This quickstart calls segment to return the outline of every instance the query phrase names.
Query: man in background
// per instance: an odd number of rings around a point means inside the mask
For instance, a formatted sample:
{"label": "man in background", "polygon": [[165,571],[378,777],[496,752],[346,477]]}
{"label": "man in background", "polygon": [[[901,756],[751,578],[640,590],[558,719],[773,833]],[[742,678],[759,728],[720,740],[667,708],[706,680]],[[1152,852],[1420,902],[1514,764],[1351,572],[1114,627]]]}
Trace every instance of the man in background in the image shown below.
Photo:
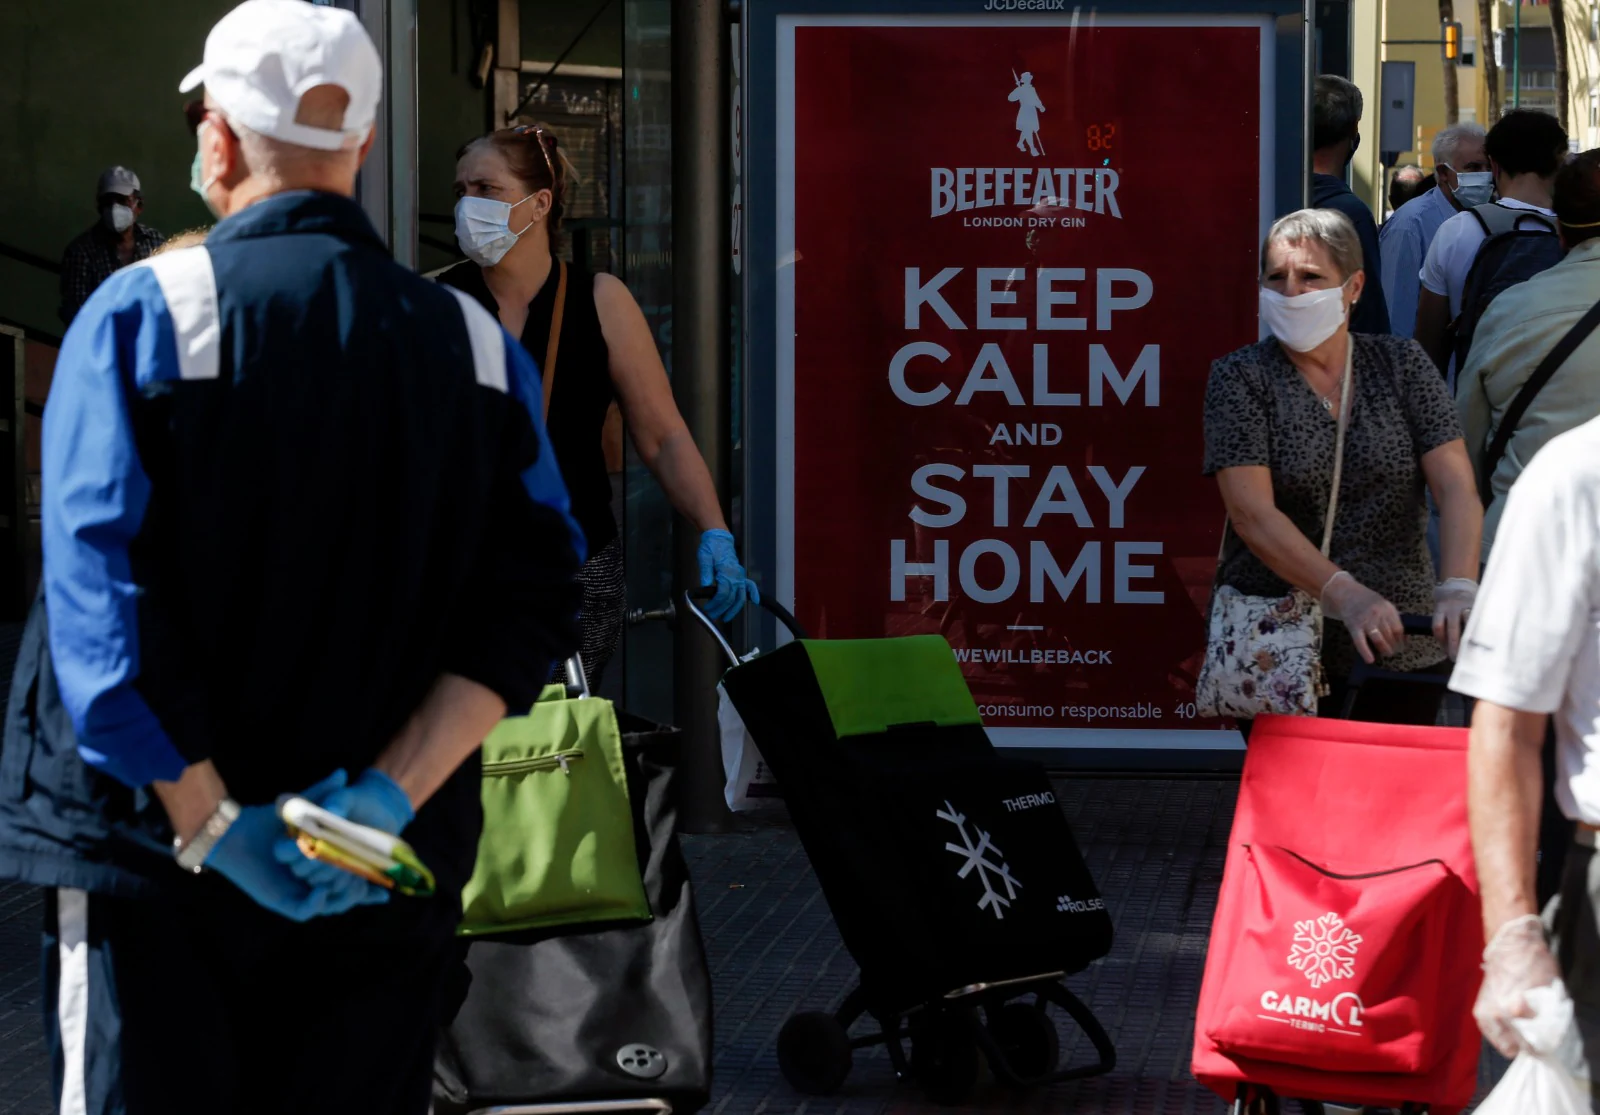
{"label": "man in background", "polygon": [[[1482,471],[1486,454],[1512,402],[1548,355],[1600,300],[1600,149],[1581,154],[1557,174],[1552,201],[1566,255],[1559,264],[1501,292],[1480,320],[1468,360],[1459,377],[1457,398],[1474,472]],[[1600,415],[1600,329],[1573,338],[1578,344],[1531,399],[1494,466],[1486,499],[1484,549],[1490,553],[1508,492],[1535,455],[1552,439]]]}
{"label": "man in background", "polygon": [[1420,272],[1428,251],[1440,227],[1458,212],[1491,199],[1492,181],[1484,148],[1485,130],[1477,123],[1461,123],[1439,130],[1431,146],[1436,167],[1437,185],[1401,206],[1380,230],[1380,245],[1383,256],[1383,284],[1392,331],[1405,337],[1414,335],[1421,281]]}
{"label": "man in background", "polygon": [[99,213],[96,223],[69,243],[62,257],[59,316],[65,325],[70,325],[78,311],[96,289],[118,269],[147,258],[165,241],[160,232],[138,222],[143,210],[143,199],[138,176],[123,166],[113,166],[101,174],[97,183],[96,202]]}
{"label": "man in background", "polygon": [[[1518,226],[1535,231],[1553,226],[1552,192],[1555,175],[1566,160],[1569,151],[1567,135],[1555,117],[1543,112],[1527,109],[1508,112],[1489,132],[1484,143],[1498,206],[1515,214]],[[1448,219],[1438,230],[1424,260],[1414,335],[1454,385],[1452,325],[1462,313],[1466,284],[1480,250],[1489,236],[1484,220],[1466,210]],[[1465,209],[1490,200],[1461,197]]]}
{"label": "man in background", "polygon": [[1366,287],[1352,314],[1350,328],[1357,333],[1389,333],[1390,325],[1384,294],[1378,232],[1371,210],[1347,185],[1344,177],[1360,142],[1359,125],[1363,110],[1363,96],[1352,82],[1334,75],[1321,75],[1316,78],[1313,109],[1312,207],[1341,211],[1354,223],[1362,242]]}
{"label": "man in background", "polygon": [[1421,193],[1426,176],[1420,167],[1410,165],[1397,168],[1392,176],[1388,193],[1388,207],[1391,215]]}

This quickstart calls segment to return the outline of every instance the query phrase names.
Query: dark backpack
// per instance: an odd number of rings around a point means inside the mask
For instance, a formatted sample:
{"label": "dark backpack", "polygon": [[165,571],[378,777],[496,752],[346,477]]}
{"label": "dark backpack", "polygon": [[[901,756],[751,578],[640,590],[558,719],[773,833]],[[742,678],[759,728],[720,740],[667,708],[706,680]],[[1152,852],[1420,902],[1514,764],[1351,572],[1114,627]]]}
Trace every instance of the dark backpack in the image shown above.
{"label": "dark backpack", "polygon": [[1467,276],[1459,313],[1454,324],[1454,352],[1457,370],[1464,368],[1478,322],[1494,298],[1504,290],[1526,280],[1560,262],[1565,254],[1558,235],[1554,219],[1534,211],[1509,208],[1496,203],[1488,203],[1469,210],[1482,226],[1486,239],[1480,247]]}

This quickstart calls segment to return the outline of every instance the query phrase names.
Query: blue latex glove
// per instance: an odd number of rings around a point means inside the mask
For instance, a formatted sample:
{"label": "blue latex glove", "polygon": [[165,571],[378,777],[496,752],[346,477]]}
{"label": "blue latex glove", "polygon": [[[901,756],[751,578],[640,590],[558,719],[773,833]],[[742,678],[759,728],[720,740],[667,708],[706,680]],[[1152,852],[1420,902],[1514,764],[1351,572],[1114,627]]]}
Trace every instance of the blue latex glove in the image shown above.
{"label": "blue latex glove", "polygon": [[367,768],[355,782],[330,794],[321,805],[330,812],[359,824],[379,829],[396,836],[415,818],[415,811],[407,794],[392,778],[375,768]]}
{"label": "blue latex glove", "polygon": [[[414,810],[407,794],[393,779],[375,768],[368,768],[353,784],[345,785],[344,780],[321,800],[313,802],[339,817],[397,836],[414,818]],[[286,841],[281,861],[308,886],[326,888],[337,893],[350,885],[346,881],[351,880],[365,888],[373,885],[342,869],[304,856],[292,841]],[[389,891],[374,887],[386,895]]]}
{"label": "blue latex glove", "polygon": [[759,603],[759,595],[756,585],[748,580],[745,568],[738,560],[733,536],[727,530],[713,529],[703,533],[697,553],[702,587],[716,584],[717,592],[705,609],[708,615],[715,620],[726,622],[737,616],[747,602]]}
{"label": "blue latex glove", "polygon": [[[273,804],[243,807],[239,816],[205,858],[206,865],[221,874],[260,905],[290,920],[304,922],[314,917],[340,914],[359,905],[387,901],[389,891],[338,869],[317,863],[335,876],[325,884],[309,883],[289,867],[285,852],[306,863],[311,863],[289,838]],[[300,795],[318,804],[345,785],[346,774],[341,769]]]}

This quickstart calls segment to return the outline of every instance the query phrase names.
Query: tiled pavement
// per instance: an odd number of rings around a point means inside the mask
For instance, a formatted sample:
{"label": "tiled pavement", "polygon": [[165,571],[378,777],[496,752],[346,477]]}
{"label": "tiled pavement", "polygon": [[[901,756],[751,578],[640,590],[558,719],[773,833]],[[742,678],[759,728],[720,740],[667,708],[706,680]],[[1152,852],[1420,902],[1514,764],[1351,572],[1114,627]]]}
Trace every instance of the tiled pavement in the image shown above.
{"label": "tiled pavement", "polygon": [[[1107,780],[1060,782],[1058,792],[1081,837],[1087,860],[1107,896],[1119,932],[1114,953],[1070,983],[1105,1023],[1119,1049],[1119,1069],[1108,1077],[1015,1096],[988,1088],[977,1095],[973,1109],[1146,1113],[1215,1112],[1223,1107],[1189,1079],[1187,1069],[1192,1020],[1235,792],[1233,781]],[[774,822],[740,834],[686,838],[686,848],[696,885],[715,983],[717,1037],[715,1115],[863,1115],[924,1110],[929,1107],[911,1086],[897,1086],[883,1050],[863,1051],[842,1096],[823,1101],[795,1096],[779,1076],[774,1050],[778,1029],[794,1010],[833,1008],[856,977],[798,841],[788,826]],[[0,1115],[45,1115],[50,1109],[38,1015],[37,898],[32,891],[0,886]],[[1086,1056],[1088,1043],[1068,1039],[1065,1056]]]}
{"label": "tiled pavement", "polygon": [[[968,1109],[1101,1113],[1211,1113],[1225,1108],[1188,1075],[1193,1016],[1236,791],[1233,780],[1165,780],[1097,779],[1061,782],[1056,787],[1117,925],[1114,953],[1068,983],[1104,1022],[1118,1049],[1119,1065],[1112,1075],[1016,1095],[985,1085]],[[793,1011],[835,1008],[852,985],[857,970],[841,943],[793,830],[776,825],[738,836],[691,837],[686,841],[715,979],[717,1047],[714,1115],[868,1115],[933,1110],[910,1084],[896,1086],[887,1054],[880,1048],[860,1052],[842,1095],[824,1100],[798,1096],[781,1080],[774,1053],[778,1030]],[[1064,1058],[1088,1058],[1088,1045],[1068,1023],[1063,1029]]]}

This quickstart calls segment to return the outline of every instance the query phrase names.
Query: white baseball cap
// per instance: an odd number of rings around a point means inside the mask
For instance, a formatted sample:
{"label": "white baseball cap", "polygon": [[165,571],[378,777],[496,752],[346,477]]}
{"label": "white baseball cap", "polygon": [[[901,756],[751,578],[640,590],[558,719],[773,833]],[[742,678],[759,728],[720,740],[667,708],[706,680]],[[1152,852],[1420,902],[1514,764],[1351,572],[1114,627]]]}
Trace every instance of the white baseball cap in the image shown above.
{"label": "white baseball cap", "polygon": [[[212,100],[231,119],[259,134],[293,144],[329,151],[360,146],[371,133],[382,88],[382,64],[377,50],[359,19],[352,12],[299,0],[246,0],[214,25],[206,40],[203,62],[183,79],[178,92],[188,92],[203,84]],[[341,131],[296,123],[301,96],[321,84],[339,86],[350,96]]]}

